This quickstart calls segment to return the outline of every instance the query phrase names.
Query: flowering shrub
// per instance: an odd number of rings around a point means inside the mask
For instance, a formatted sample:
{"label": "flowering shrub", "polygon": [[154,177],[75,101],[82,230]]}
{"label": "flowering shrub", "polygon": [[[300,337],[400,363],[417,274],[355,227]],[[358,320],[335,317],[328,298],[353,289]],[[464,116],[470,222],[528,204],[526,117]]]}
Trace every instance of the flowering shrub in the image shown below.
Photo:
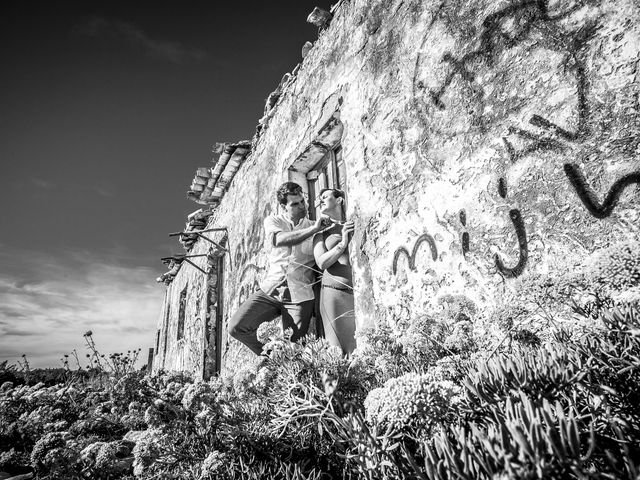
{"label": "flowering shrub", "polygon": [[437,425],[450,422],[452,414],[456,406],[460,388],[448,380],[434,381],[431,375],[410,373],[397,378],[391,379],[382,387],[371,390],[364,403],[366,418],[370,423],[376,423],[402,429],[410,428],[429,431]]}
{"label": "flowering shrub", "polygon": [[134,459],[133,464],[133,471],[136,477],[144,478],[149,474],[153,474],[153,467],[155,462],[159,460],[165,451],[166,445],[170,443],[165,435],[159,429],[151,428],[142,433],[137,439],[133,452]]}
{"label": "flowering shrub", "polygon": [[217,396],[211,385],[205,382],[198,381],[192,384],[188,385],[184,393],[181,404],[185,410],[197,413],[199,412],[201,407],[215,404]]}
{"label": "flowering shrub", "polygon": [[631,243],[599,254],[598,261],[586,262],[575,274],[546,277],[533,274],[521,280],[520,298],[504,295],[504,303],[492,312],[481,312],[464,295],[441,296],[434,311],[413,319],[392,319],[358,335],[359,348],[350,359],[322,339],[308,338],[292,344],[276,324],[266,324],[260,333],[265,345],[265,355],[229,376],[198,383],[181,373],[146,376],[138,372],[121,372],[117,376],[101,375],[96,382],[87,377],[63,377],[62,383],[28,382],[10,378],[14,370],[1,363],[8,371],[0,385],[0,469],[12,474],[33,473],[39,478],[150,479],[154,478],[215,479],[425,478],[432,479],[475,478],[637,478],[640,467],[640,316],[638,302],[622,300],[637,288],[637,245]]}
{"label": "flowering shrub", "polygon": [[256,333],[258,339],[261,343],[266,344],[283,336],[283,332],[281,327],[277,321],[272,321],[270,322],[265,322],[260,325]]}
{"label": "flowering shrub", "polygon": [[201,478],[204,479],[214,476],[214,477],[224,469],[225,464],[228,460],[227,455],[219,451],[215,450],[207,455],[202,464]]}
{"label": "flowering shrub", "polygon": [[55,432],[46,434],[39,440],[35,444],[31,453],[31,464],[38,473],[45,473],[50,470],[57,469],[65,465],[65,450],[66,442],[62,433]]}

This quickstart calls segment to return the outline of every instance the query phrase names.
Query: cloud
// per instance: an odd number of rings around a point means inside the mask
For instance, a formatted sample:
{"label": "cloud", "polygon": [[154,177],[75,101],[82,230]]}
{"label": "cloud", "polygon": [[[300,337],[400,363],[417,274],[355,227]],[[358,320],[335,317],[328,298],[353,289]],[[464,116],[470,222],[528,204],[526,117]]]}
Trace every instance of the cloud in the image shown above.
{"label": "cloud", "polygon": [[95,188],[94,186],[94,191],[99,195],[103,197],[112,198],[110,197],[115,197],[115,194],[113,190],[107,187],[101,186],[96,186]]}
{"label": "cloud", "polygon": [[98,38],[112,38],[123,42],[143,52],[153,58],[179,64],[195,61],[202,61],[208,56],[207,52],[201,49],[187,47],[180,43],[176,42],[154,39],[149,36],[138,26],[118,20],[112,20],[100,17],[94,17],[77,26],[74,30],[83,35]]}
{"label": "cloud", "polygon": [[3,335],[10,336],[29,336],[36,335],[36,333],[32,331],[10,328],[4,328],[3,331]]}
{"label": "cloud", "polygon": [[39,188],[47,190],[54,188],[55,185],[51,182],[47,180],[40,178],[31,178],[30,180],[33,185]]}
{"label": "cloud", "polygon": [[92,329],[99,351],[108,354],[153,346],[157,320],[160,313],[164,291],[154,280],[157,272],[147,267],[126,264],[116,257],[101,257],[83,252],[59,252],[54,255],[30,252],[1,252],[0,261],[4,267],[0,275],[0,361],[7,359],[14,362],[24,353],[33,367],[57,366],[61,356],[75,349],[81,354],[85,349],[83,333]]}

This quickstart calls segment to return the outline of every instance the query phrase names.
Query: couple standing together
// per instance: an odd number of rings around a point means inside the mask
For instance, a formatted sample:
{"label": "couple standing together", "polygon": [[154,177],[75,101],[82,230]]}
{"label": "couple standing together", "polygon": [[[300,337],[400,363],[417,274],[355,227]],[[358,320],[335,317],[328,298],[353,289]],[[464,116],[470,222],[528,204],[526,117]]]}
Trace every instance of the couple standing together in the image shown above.
{"label": "couple standing together", "polygon": [[240,341],[258,355],[262,353],[263,345],[256,337],[257,328],[264,322],[273,320],[281,315],[284,329],[292,328],[291,341],[295,341],[307,334],[314,307],[315,299],[313,287],[318,269],[322,271],[321,293],[319,302],[325,337],[330,344],[341,348],[344,354],[351,354],[355,348],[355,322],[351,267],[349,262],[348,245],[354,229],[354,222],[345,222],[344,193],[333,188],[320,191],[320,202],[321,215],[314,221],[307,218],[307,207],[301,186],[292,182],[286,182],[277,189],[277,199],[282,213],[269,215],[264,222],[267,263],[266,272],[258,291],[249,296],[228,322],[230,335]]}

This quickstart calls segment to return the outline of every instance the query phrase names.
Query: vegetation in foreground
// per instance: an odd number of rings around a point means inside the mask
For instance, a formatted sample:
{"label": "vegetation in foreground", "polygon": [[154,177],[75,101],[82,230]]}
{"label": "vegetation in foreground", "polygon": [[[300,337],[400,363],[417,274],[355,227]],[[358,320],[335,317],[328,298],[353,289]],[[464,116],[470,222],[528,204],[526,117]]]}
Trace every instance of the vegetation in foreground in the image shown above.
{"label": "vegetation in foreground", "polygon": [[517,299],[507,297],[494,311],[481,313],[465,296],[443,296],[436,312],[416,319],[392,319],[361,335],[359,350],[353,359],[346,359],[320,339],[309,339],[301,344],[290,344],[272,325],[260,330],[270,349],[269,359],[227,377],[196,383],[180,373],[154,376],[124,371],[70,377],[54,385],[24,383],[23,375],[3,365],[0,376],[15,376],[0,387],[0,471],[15,473],[33,472],[38,479],[96,478],[291,479],[492,479],[525,478],[637,479],[640,474],[640,253],[637,243],[628,242],[602,252],[571,274],[523,278]]}

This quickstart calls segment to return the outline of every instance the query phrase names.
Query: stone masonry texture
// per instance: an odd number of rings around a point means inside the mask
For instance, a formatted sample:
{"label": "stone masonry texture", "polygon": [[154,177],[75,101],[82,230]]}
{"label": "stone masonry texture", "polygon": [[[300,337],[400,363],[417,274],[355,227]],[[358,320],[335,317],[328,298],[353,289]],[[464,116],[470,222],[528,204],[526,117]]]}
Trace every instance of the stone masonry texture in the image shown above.
{"label": "stone masonry texture", "polygon": [[[357,223],[350,251],[353,264],[357,321],[360,328],[388,316],[416,316],[433,306],[443,294],[464,293],[482,308],[489,308],[507,289],[517,289],[520,276],[533,272],[546,273],[570,269],[584,256],[640,229],[640,137],[639,133],[640,45],[640,4],[632,0],[531,1],[457,0],[357,0],[342,2],[293,77],[286,82],[275,104],[262,120],[250,155],[242,166],[208,224],[229,229],[222,276],[222,353],[224,369],[234,369],[250,357],[250,352],[226,334],[226,323],[265,268],[263,218],[277,209],[274,192],[280,183],[297,177],[290,171],[319,139],[327,122],[339,120],[342,150],[347,172],[348,216]],[[205,351],[215,347],[207,337],[207,295],[209,278],[186,263],[168,290],[159,326],[160,339],[154,368],[202,371]],[[179,294],[188,285],[184,340],[176,341]],[[201,240],[193,247],[192,254],[207,253],[212,246]]]}

